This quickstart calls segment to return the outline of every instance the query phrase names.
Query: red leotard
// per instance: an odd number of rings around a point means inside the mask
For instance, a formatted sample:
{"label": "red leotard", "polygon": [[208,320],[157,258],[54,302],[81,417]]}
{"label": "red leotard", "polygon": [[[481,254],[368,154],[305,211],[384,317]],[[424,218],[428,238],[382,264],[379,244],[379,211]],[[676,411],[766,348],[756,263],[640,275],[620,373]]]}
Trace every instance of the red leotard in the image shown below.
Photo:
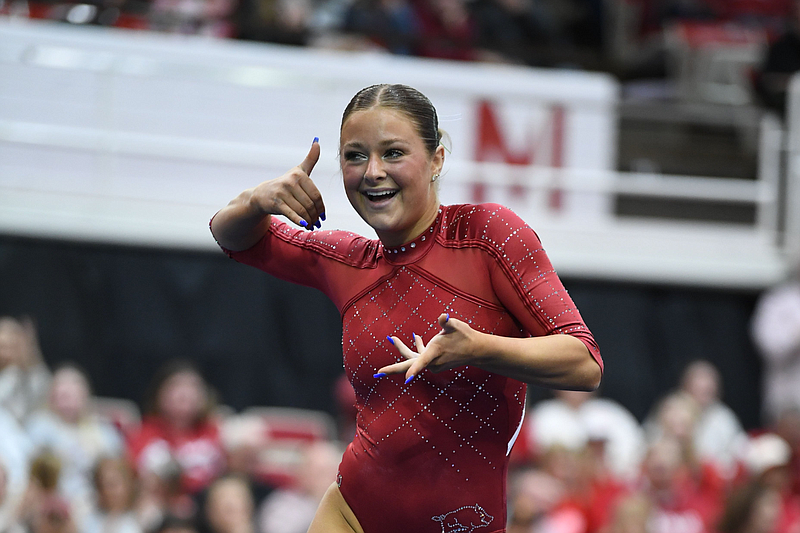
{"label": "red leotard", "polygon": [[526,385],[516,380],[467,366],[435,374],[425,370],[407,386],[402,375],[373,378],[378,368],[404,359],[385,338],[395,334],[411,347],[414,332],[427,342],[440,330],[436,317],[445,312],[482,332],[513,337],[570,334],[583,341],[602,368],[598,347],[553,269],[534,231],[509,209],[495,204],[442,206],[434,224],[414,241],[396,249],[345,231],[301,231],[273,218],[268,234],[249,251],[229,253],[235,260],[255,266],[279,278],[319,289],[331,298],[342,315],[344,366],[357,397],[357,433],[343,456],[338,479],[340,490],[366,533],[447,533],[454,531],[500,532],[505,530],[507,457],[523,418]]}

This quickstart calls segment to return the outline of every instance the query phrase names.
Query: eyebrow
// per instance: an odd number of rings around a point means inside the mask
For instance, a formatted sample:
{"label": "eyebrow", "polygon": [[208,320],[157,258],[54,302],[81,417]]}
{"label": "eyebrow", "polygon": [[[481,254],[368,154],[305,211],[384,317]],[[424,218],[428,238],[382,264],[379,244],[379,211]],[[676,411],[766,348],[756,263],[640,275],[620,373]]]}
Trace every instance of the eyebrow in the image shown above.
{"label": "eyebrow", "polygon": [[[397,143],[404,144],[408,144],[408,141],[400,138],[395,138],[391,139],[388,139],[380,142],[379,145],[386,146]],[[361,148],[366,147],[364,143],[357,141],[353,141],[345,144],[342,148]]]}

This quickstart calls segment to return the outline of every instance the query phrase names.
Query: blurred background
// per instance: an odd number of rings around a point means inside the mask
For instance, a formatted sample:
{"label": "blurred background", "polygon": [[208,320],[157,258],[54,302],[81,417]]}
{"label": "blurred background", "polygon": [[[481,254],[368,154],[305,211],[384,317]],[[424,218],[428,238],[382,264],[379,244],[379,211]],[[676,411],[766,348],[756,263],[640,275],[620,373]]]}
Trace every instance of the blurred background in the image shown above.
{"label": "blurred background", "polygon": [[351,209],[341,190],[337,158],[339,120],[350,97],[363,86],[386,82],[413,85],[432,99],[450,140],[441,191],[443,203],[492,201],[508,205],[533,226],[601,348],[607,369],[598,394],[561,395],[530,386],[528,416],[511,460],[509,532],[800,532],[800,86],[792,80],[800,65],[800,1],[786,0],[100,0],[96,2],[0,0],[0,317],[0,468],[0,531],[154,531],[305,532],[320,495],[335,477],[338,458],[353,432],[352,390],[342,376],[340,319],[331,302],[313,290],[282,282],[225,258],[207,230],[210,216],[242,190],[279,174],[301,161],[315,135],[323,151],[313,176],[326,201],[328,226],[374,236]]}

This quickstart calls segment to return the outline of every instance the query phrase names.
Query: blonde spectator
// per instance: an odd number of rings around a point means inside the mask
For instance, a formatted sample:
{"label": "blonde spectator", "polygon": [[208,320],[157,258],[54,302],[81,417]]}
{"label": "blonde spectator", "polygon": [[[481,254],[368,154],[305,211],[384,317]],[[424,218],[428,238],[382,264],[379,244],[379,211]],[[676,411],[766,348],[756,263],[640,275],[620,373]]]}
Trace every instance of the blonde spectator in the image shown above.
{"label": "blonde spectator", "polygon": [[258,512],[259,533],[305,533],[312,521],[320,501],[332,482],[336,480],[338,464],[341,457],[341,451],[331,442],[319,442],[311,445],[304,451],[302,465],[297,474],[297,484],[292,488],[276,490],[265,500]]}
{"label": "blonde spectator", "polygon": [[727,479],[732,479],[736,473],[737,459],[747,440],[747,436],[734,412],[721,401],[721,379],[718,369],[708,361],[698,360],[689,364],[684,371],[681,382],[681,390],[690,396],[696,403],[698,410],[698,415],[693,432],[694,449],[700,459],[713,463],[720,473]]}
{"label": "blonde spectator", "polygon": [[576,391],[560,391],[554,391],[555,398],[537,403],[530,411],[524,427],[528,433],[526,441],[536,449],[544,450],[554,445],[560,445],[575,449],[581,449],[591,441],[603,443],[603,458],[605,465],[611,474],[621,480],[633,480],[638,474],[645,447],[644,432],[635,417],[620,404],[610,399],[597,397],[596,393]]}
{"label": "blonde spectator", "polygon": [[64,363],[55,370],[50,388],[48,408],[37,412],[30,417],[27,428],[32,444],[36,450],[50,450],[60,459],[62,469],[60,480],[61,492],[71,503],[73,519],[79,527],[91,508],[94,495],[92,475],[95,464],[103,456],[121,456],[124,449],[122,438],[113,425],[94,416],[91,411],[91,388],[86,374],[74,363]]}
{"label": "blonde spectator", "polygon": [[50,374],[42,359],[35,328],[31,319],[18,320],[9,316],[2,316],[0,320],[0,406],[8,411],[20,422],[24,422],[30,414],[44,403],[46,397]]}
{"label": "blonde spectator", "polygon": [[139,523],[133,510],[134,499],[136,495],[136,488],[134,475],[127,461],[120,458],[103,458],[96,465],[93,478],[97,497],[97,505],[93,512],[86,520],[81,533],[142,533],[143,529]]}
{"label": "blonde spectator", "polygon": [[644,460],[641,485],[643,493],[654,504],[648,523],[648,533],[711,533],[719,511],[720,502],[717,493],[704,490],[704,486],[692,475],[692,467],[684,452],[684,446],[675,436],[665,436],[652,443]]}

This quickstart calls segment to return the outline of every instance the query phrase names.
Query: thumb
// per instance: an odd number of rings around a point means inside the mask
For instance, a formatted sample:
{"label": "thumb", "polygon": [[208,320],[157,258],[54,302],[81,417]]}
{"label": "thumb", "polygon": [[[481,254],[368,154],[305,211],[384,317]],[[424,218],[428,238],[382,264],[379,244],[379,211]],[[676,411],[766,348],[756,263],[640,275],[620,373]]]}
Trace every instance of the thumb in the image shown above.
{"label": "thumb", "polygon": [[299,166],[309,177],[311,173],[320,156],[320,148],[317,136],[315,137],[310,149],[305,159],[301,162]]}

